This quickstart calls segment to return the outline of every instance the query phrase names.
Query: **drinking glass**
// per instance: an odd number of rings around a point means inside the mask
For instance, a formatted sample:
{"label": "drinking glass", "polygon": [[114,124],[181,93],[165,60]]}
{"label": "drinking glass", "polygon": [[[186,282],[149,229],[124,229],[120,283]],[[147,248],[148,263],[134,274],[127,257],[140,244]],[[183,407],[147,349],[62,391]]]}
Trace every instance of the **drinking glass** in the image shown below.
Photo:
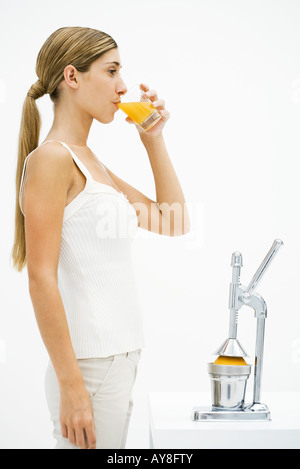
{"label": "drinking glass", "polygon": [[151,100],[145,96],[145,92],[141,90],[140,86],[138,84],[134,84],[121,98],[121,102],[117,104],[120,109],[141,128],[146,131],[153,127],[162,117],[158,110],[153,106]]}

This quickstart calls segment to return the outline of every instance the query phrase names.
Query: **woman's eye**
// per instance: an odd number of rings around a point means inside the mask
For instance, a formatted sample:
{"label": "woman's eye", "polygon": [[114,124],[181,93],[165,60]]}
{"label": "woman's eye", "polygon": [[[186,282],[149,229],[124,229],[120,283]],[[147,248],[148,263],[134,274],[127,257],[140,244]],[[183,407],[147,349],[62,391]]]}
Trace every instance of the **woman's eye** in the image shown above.
{"label": "woman's eye", "polygon": [[114,69],[110,70],[109,69],[109,73],[112,75],[113,75],[118,71]]}

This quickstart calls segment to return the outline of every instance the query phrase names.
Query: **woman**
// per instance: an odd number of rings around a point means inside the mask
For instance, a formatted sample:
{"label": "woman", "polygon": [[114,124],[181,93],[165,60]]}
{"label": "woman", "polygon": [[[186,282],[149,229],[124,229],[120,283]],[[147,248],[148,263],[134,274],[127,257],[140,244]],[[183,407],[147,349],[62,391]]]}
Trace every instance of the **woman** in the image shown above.
{"label": "woman", "polygon": [[[20,272],[27,263],[30,294],[41,335],[50,358],[46,376],[46,395],[57,441],[56,448],[124,448],[132,406],[131,394],[144,341],[139,305],[135,288],[131,254],[131,244],[137,227],[172,236],[189,232],[188,216],[182,191],[164,144],[162,130],[169,117],[162,100],[145,85],[140,85],[162,115],[161,120],[147,132],[137,130],[149,157],[156,185],[157,201],[153,201],[111,172],[96,156],[86,144],[93,119],[105,124],[112,121],[118,108],[116,104],[127,90],[120,74],[121,62],[116,42],[107,34],[90,28],[66,27],[57,30],[46,40],[37,57],[36,71],[39,79],[30,89],[24,103],[19,140],[19,150],[16,180],[17,195],[16,200],[15,239],[12,255],[15,268]],[[39,145],[40,116],[35,101],[48,92],[54,104],[54,122],[43,143]],[[180,208],[180,216],[170,216],[170,207]]]}

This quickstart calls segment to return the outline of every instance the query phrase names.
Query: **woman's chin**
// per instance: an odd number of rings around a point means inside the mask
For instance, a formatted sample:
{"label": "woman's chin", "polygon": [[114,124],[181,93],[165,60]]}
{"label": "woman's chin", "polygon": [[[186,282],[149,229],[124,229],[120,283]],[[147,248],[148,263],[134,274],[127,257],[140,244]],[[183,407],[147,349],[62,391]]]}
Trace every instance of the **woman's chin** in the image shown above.
{"label": "woman's chin", "polygon": [[95,116],[94,119],[103,124],[107,124],[111,123],[114,119],[114,114],[110,115],[112,116],[99,117]]}

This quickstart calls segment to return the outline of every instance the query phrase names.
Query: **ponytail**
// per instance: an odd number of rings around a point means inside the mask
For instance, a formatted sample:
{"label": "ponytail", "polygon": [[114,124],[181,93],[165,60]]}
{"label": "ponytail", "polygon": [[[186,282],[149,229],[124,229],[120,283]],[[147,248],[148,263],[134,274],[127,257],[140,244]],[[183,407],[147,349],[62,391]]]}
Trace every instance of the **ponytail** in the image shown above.
{"label": "ponytail", "polygon": [[19,272],[22,271],[26,264],[26,252],[25,235],[24,216],[19,205],[19,194],[23,169],[26,156],[31,153],[34,149],[38,147],[41,121],[39,112],[35,100],[44,95],[46,91],[39,79],[30,89],[24,102],[23,106],[19,137],[18,150],[18,155],[16,175],[16,192],[15,215],[15,237],[11,257],[12,255],[13,265]]}

